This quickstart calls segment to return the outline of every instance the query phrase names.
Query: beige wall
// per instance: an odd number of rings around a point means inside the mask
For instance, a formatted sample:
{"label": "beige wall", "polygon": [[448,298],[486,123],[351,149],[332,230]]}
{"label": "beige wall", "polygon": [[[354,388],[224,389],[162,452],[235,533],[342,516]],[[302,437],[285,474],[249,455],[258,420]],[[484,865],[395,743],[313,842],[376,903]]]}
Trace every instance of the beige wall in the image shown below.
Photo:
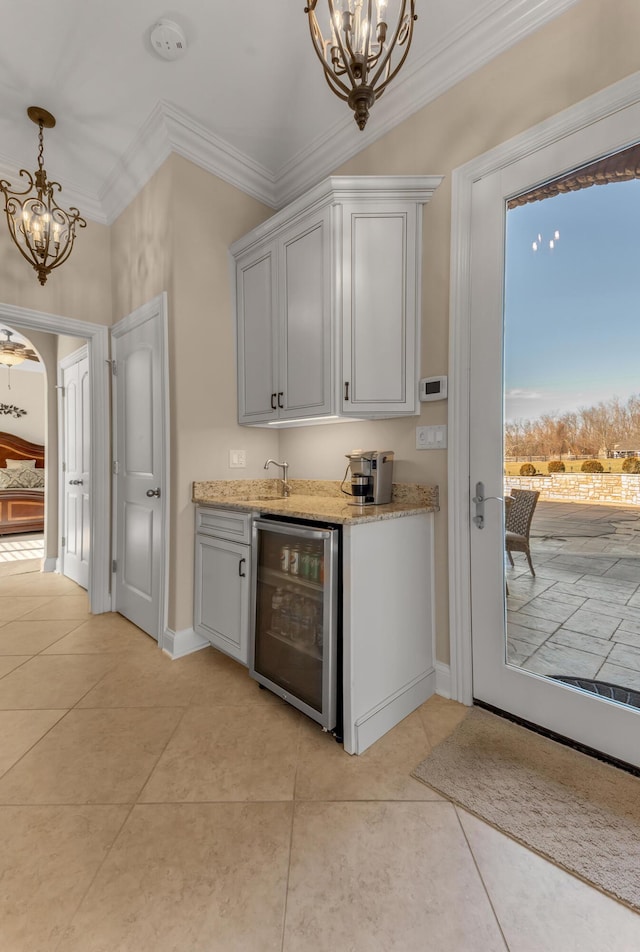
{"label": "beige wall", "polygon": [[[72,254],[65,264],[50,274],[44,287],[40,285],[35,271],[19,253],[10,238],[4,225],[0,229],[0,299],[3,303],[94,323],[107,325],[111,323],[111,273],[110,228],[89,221],[86,228],[79,230]],[[64,191],[61,198],[64,203]]]}
{"label": "beige wall", "polygon": [[[194,525],[191,485],[197,479],[260,476],[265,459],[277,452],[278,438],[274,432],[239,427],[236,421],[235,345],[228,245],[272,214],[269,208],[175,154],[171,156],[113,226],[114,298],[114,321],[122,317],[163,290],[168,290],[171,466],[169,625],[176,632],[192,626]],[[230,470],[228,465],[230,448],[247,450],[247,469]]]}
{"label": "beige wall", "polygon": [[[170,573],[170,625],[177,631],[190,627],[193,619],[194,514],[191,499],[192,480],[262,477],[264,461],[278,452],[278,434],[269,430],[241,427],[237,424],[236,376],[231,267],[228,248],[235,240],[271,215],[272,210],[180,157],[174,156],[175,185],[172,212],[176,235],[181,235],[174,248],[174,292],[171,306],[170,347],[172,386],[172,555]],[[245,449],[247,458],[247,469],[229,469],[229,449]]]}
{"label": "beige wall", "polygon": [[[451,172],[457,167],[554,114],[639,69],[640,4],[633,0],[585,0],[431,103],[346,164],[335,170],[337,174],[445,174],[445,179],[424,211],[421,376],[447,373],[451,191]],[[336,425],[281,431],[280,451],[289,462],[291,477],[342,478],[345,466],[344,453],[353,446],[395,450],[397,480],[440,485],[441,511],[436,517],[436,617],[438,661],[449,662],[447,535],[447,451],[415,451],[415,426],[447,422],[446,402],[424,404],[418,419]],[[375,105],[369,121],[375,123]]]}
{"label": "beige wall", "polygon": [[170,211],[173,176],[173,164],[170,158],[157,172],[111,227],[113,324],[163,291],[171,292],[172,263],[174,232]]}
{"label": "beige wall", "polygon": [[75,352],[87,344],[87,340],[85,339],[60,335],[58,338],[58,346],[57,355],[58,361],[62,360],[66,357]]}
{"label": "beige wall", "polygon": [[[44,444],[46,428],[45,415],[45,375],[40,364],[36,364],[30,361],[10,369],[0,365],[0,402],[20,408],[26,411],[25,415],[17,419],[8,415],[0,415],[0,429],[4,432],[8,432],[33,443]],[[38,371],[23,368],[26,364],[28,368],[37,367]],[[7,388],[10,380],[11,389]]]}

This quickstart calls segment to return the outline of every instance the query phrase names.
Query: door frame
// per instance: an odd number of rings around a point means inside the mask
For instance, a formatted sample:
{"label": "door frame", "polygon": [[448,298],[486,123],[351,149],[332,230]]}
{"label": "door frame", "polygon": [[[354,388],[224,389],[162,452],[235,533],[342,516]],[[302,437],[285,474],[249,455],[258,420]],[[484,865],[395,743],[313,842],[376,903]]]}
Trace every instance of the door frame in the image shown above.
{"label": "door frame", "polygon": [[[22,328],[86,339],[88,347],[91,402],[91,422],[92,440],[90,454],[92,473],[94,479],[90,521],[92,544],[88,592],[91,612],[97,614],[111,610],[110,577],[110,549],[111,537],[110,514],[110,417],[108,368],[109,348],[109,330],[107,326],[26,308],[0,303],[0,321],[10,324],[14,323]],[[106,500],[106,505],[95,505],[97,499]]]}
{"label": "door frame", "polygon": [[[473,703],[470,519],[470,340],[472,307],[471,290],[471,215],[473,184],[481,179],[602,120],[635,106],[640,114],[640,71],[550,118],[454,170],[452,176],[450,287],[449,378],[448,423],[449,427],[448,492],[450,658],[450,697],[469,706]],[[601,151],[612,152],[630,145],[629,128],[622,115],[616,131],[608,137]]]}
{"label": "door frame", "polygon": [[[62,465],[64,461],[65,433],[65,426],[66,416],[64,410],[64,401],[65,397],[63,385],[63,371],[88,356],[88,343],[80,347],[57,362],[57,386],[58,452],[59,468],[58,491],[58,537],[59,541],[66,523],[66,512],[64,487],[66,481],[62,476]],[[56,562],[56,571],[60,574],[64,574],[64,568],[65,548],[58,541],[58,556]],[[90,537],[90,556],[89,565],[91,562],[93,541]],[[90,502],[90,511],[93,504],[93,491],[91,491]]]}
{"label": "door frame", "polygon": [[[110,327],[110,340],[116,339],[157,315],[161,323],[161,352],[160,357],[162,401],[161,485],[163,489],[160,499],[161,507],[161,540],[162,563],[160,575],[160,593],[158,609],[158,624],[157,639],[158,647],[169,650],[167,643],[170,553],[170,497],[171,491],[170,472],[170,423],[168,337],[168,297],[165,291],[153,298]],[[117,551],[118,530],[117,519],[117,478],[115,472],[112,477],[112,534],[114,558]],[[111,396],[113,454],[117,446],[117,391],[114,385]],[[111,611],[117,611],[115,584],[111,584]]]}

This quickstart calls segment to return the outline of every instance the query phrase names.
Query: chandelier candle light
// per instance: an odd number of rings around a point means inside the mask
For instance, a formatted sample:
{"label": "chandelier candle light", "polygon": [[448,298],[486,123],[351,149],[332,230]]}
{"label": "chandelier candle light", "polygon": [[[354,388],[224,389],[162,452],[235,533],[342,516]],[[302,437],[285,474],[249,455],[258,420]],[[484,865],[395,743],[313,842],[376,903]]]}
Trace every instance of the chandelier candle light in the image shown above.
{"label": "chandelier candle light", "polygon": [[86,228],[86,221],[81,217],[78,209],[71,206],[68,212],[59,207],[54,197],[54,190],[62,191],[60,184],[54,181],[48,182],[46,172],[43,166],[43,128],[54,128],[56,120],[49,112],[39,107],[31,106],[27,111],[29,118],[39,126],[38,170],[32,176],[27,170],[21,169],[19,175],[28,179],[29,187],[23,192],[12,190],[9,182],[0,179],[0,191],[5,195],[5,211],[10,234],[19,251],[37,272],[40,284],[44,285],[50,272],[65,262],[71,253],[75,239],[76,226]]}
{"label": "chandelier candle light", "polygon": [[[317,16],[318,0],[312,0],[304,10],[308,15],[311,35],[315,50],[323,66],[325,77],[332,91],[353,109],[356,122],[362,131],[365,127],[371,107],[398,73],[408,54],[412,39],[415,15],[415,0],[320,0],[326,3],[323,31]],[[389,29],[390,20],[396,25]]]}

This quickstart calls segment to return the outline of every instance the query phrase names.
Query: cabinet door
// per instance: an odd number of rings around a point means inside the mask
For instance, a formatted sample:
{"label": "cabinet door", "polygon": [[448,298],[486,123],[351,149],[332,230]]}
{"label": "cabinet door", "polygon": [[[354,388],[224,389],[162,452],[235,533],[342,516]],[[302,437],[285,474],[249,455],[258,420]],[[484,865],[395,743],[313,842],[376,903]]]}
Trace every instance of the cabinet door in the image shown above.
{"label": "cabinet door", "polygon": [[277,297],[276,250],[273,244],[267,244],[244,255],[236,261],[236,298],[238,349],[238,419],[240,423],[254,423],[277,419],[278,371],[276,345]]}
{"label": "cabinet door", "polygon": [[327,209],[286,232],[280,240],[278,252],[279,260],[279,295],[281,324],[279,341],[280,367],[280,419],[291,419],[321,416],[332,413],[333,389],[331,279],[332,273],[329,213]]}
{"label": "cabinet door", "polygon": [[196,542],[194,630],[210,641],[212,645],[248,666],[249,638],[250,566],[250,546],[197,534]]}
{"label": "cabinet door", "polygon": [[417,406],[418,329],[420,324],[417,312],[420,302],[419,275],[420,235],[416,205],[371,202],[343,205],[343,297],[342,414],[359,417],[374,416],[396,416],[415,413]]}

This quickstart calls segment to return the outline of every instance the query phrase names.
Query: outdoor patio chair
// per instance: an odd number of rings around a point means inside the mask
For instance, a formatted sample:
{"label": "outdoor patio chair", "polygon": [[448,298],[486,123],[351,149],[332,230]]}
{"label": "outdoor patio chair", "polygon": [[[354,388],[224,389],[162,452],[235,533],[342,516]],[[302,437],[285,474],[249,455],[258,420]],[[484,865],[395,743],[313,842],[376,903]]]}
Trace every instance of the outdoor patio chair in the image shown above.
{"label": "outdoor patio chair", "polygon": [[515,566],[512,555],[514,551],[525,552],[531,573],[535,578],[535,572],[532,564],[529,541],[530,529],[535,508],[540,494],[539,491],[523,490],[514,489],[511,494],[513,501],[506,509],[505,522],[505,547],[512,566]]}

